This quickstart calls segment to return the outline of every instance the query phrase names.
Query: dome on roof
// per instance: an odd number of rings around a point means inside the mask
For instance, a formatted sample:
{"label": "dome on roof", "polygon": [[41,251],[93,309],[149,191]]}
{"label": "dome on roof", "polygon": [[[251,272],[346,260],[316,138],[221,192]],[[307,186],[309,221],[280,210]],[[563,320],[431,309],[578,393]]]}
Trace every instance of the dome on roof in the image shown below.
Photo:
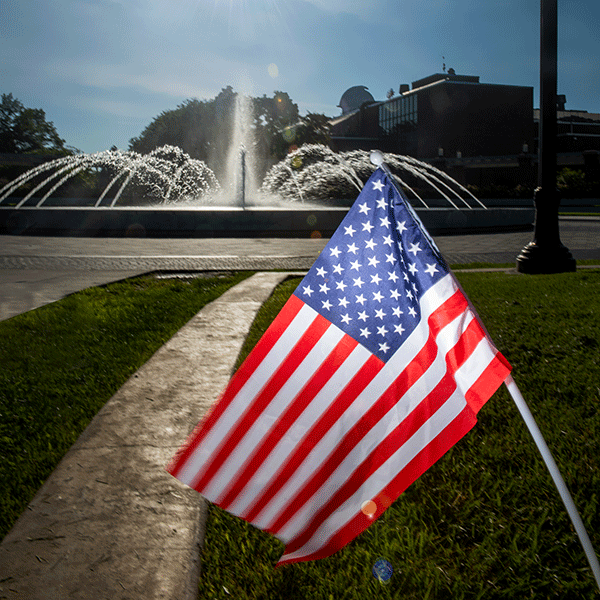
{"label": "dome on roof", "polygon": [[342,108],[342,113],[345,114],[357,110],[366,102],[371,103],[376,101],[371,94],[367,91],[369,89],[365,86],[354,86],[345,91],[340,100],[338,106]]}

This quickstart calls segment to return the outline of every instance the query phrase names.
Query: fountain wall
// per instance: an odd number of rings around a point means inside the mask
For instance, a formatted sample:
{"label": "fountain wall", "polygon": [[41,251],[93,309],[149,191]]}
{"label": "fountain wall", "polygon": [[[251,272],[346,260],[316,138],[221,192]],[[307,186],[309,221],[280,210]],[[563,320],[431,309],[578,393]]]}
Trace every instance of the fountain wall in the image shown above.
{"label": "fountain wall", "polygon": [[[275,207],[225,208],[207,207],[185,208],[125,208],[23,207],[17,210],[0,206],[0,234],[11,235],[63,236],[78,237],[161,237],[165,238],[256,237],[331,237],[349,208],[333,207],[320,208],[299,206],[293,208]],[[460,211],[450,208],[416,209],[418,216],[432,235],[506,231],[531,228],[535,210],[531,207],[497,207]]]}

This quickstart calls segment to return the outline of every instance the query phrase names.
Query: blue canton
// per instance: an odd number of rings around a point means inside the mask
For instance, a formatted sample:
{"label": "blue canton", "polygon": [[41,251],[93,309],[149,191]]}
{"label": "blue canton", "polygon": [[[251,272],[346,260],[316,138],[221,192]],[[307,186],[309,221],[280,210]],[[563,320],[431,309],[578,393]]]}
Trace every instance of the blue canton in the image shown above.
{"label": "blue canton", "polygon": [[421,318],[419,298],[448,271],[437,250],[412,217],[397,189],[392,185],[384,171],[379,168],[371,177],[335,233],[295,292],[296,296],[361,344],[383,361],[387,361],[409,336]]}

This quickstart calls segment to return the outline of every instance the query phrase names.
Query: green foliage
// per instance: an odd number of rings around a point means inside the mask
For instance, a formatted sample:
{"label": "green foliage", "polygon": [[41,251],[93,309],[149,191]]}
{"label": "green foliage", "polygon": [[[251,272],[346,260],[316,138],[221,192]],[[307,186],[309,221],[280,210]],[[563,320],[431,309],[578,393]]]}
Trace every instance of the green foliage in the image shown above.
{"label": "green foliage", "polygon": [[60,138],[52,122],[46,121],[45,112],[41,109],[26,108],[22,103],[11,94],[2,94],[0,106],[0,152],[13,154],[59,152],[66,153],[65,141]]}
{"label": "green foliage", "polygon": [[0,538],[5,535],[61,458],[78,437],[95,414],[129,377],[163,344],[179,330],[200,308],[249,275],[243,273],[219,277],[181,281],[158,281],[152,278],[139,278],[98,288],[92,288],[0,323],[0,456]]}
{"label": "green foliage", "polygon": [[[550,477],[525,426],[504,387],[480,411],[478,425],[407,490],[369,529],[331,558],[272,569],[284,548],[275,538],[211,505],[203,554],[199,597],[254,599],[341,599],[388,598],[409,599],[594,598],[600,597],[583,552]],[[595,547],[600,547],[600,517],[598,492],[600,481],[600,273],[599,269],[570,274],[531,276],[503,273],[465,273],[458,276],[496,343],[512,365],[515,378],[539,424],[563,474]],[[287,282],[263,307],[257,317],[253,340],[266,328],[300,280]],[[379,557],[389,560],[395,570],[387,585],[380,584],[370,571]]]}
{"label": "green foliage", "polygon": [[600,182],[592,180],[584,171],[577,169],[573,169],[565,167],[560,170],[557,176],[557,186],[562,198],[598,198],[598,189]]}

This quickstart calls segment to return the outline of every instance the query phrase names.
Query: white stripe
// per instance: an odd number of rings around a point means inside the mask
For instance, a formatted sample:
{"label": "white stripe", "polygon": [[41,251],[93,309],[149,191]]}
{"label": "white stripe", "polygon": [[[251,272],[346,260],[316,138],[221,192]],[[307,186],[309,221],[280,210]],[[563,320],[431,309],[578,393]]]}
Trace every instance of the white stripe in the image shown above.
{"label": "white stripe", "polygon": [[321,525],[306,544],[290,555],[284,555],[280,560],[309,555],[323,547],[335,534],[346,526],[358,513],[366,493],[371,489],[373,498],[422,450],[445,429],[448,424],[459,415],[466,405],[464,398],[460,392],[455,391],[446,403],[413,435],[409,441],[400,448],[374,473],[366,480],[359,490],[341,506],[325,521]]}
{"label": "white stripe", "polygon": [[[383,440],[414,411],[417,406],[431,393],[446,373],[447,367],[445,360],[447,349],[438,348],[438,352],[429,368],[402,396],[398,397],[390,409],[379,421],[349,453],[314,496],[291,519],[280,532],[284,538],[292,538],[302,531],[315,513],[331,499],[330,489],[336,490],[343,485],[354,471],[379,444]],[[327,434],[308,459],[312,459],[309,468],[312,475],[334,451],[341,439]],[[467,325],[461,315],[443,329],[443,336],[456,340]],[[346,434],[363,414],[349,414],[349,410],[342,418],[345,422],[341,424],[341,430]],[[471,314],[469,321],[473,318]]]}
{"label": "white stripe", "polygon": [[480,341],[476,348],[460,368],[455,373],[454,377],[460,390],[466,395],[471,387],[484,372],[492,361],[496,355],[497,350],[491,345],[491,341],[485,336]]}
{"label": "white stripe", "polygon": [[[344,335],[339,328],[331,326],[316,343],[281,388],[257,420],[245,433],[244,437],[228,457],[219,471],[219,476],[215,478],[203,491],[206,497],[219,498],[223,492],[233,480],[237,479],[239,472],[255,449],[270,432],[283,412],[287,408]],[[247,395],[245,387],[240,390],[239,396]],[[249,402],[255,399],[250,397]]]}
{"label": "white stripe", "polygon": [[316,318],[317,314],[309,305],[304,305],[271,349],[243,387],[244,393],[238,393],[226,410],[206,435],[202,442],[188,458],[178,475],[178,479],[184,483],[193,487],[198,480],[198,474],[225,437],[248,407],[249,399],[258,394],[273,373],[280,365],[311,323]]}

